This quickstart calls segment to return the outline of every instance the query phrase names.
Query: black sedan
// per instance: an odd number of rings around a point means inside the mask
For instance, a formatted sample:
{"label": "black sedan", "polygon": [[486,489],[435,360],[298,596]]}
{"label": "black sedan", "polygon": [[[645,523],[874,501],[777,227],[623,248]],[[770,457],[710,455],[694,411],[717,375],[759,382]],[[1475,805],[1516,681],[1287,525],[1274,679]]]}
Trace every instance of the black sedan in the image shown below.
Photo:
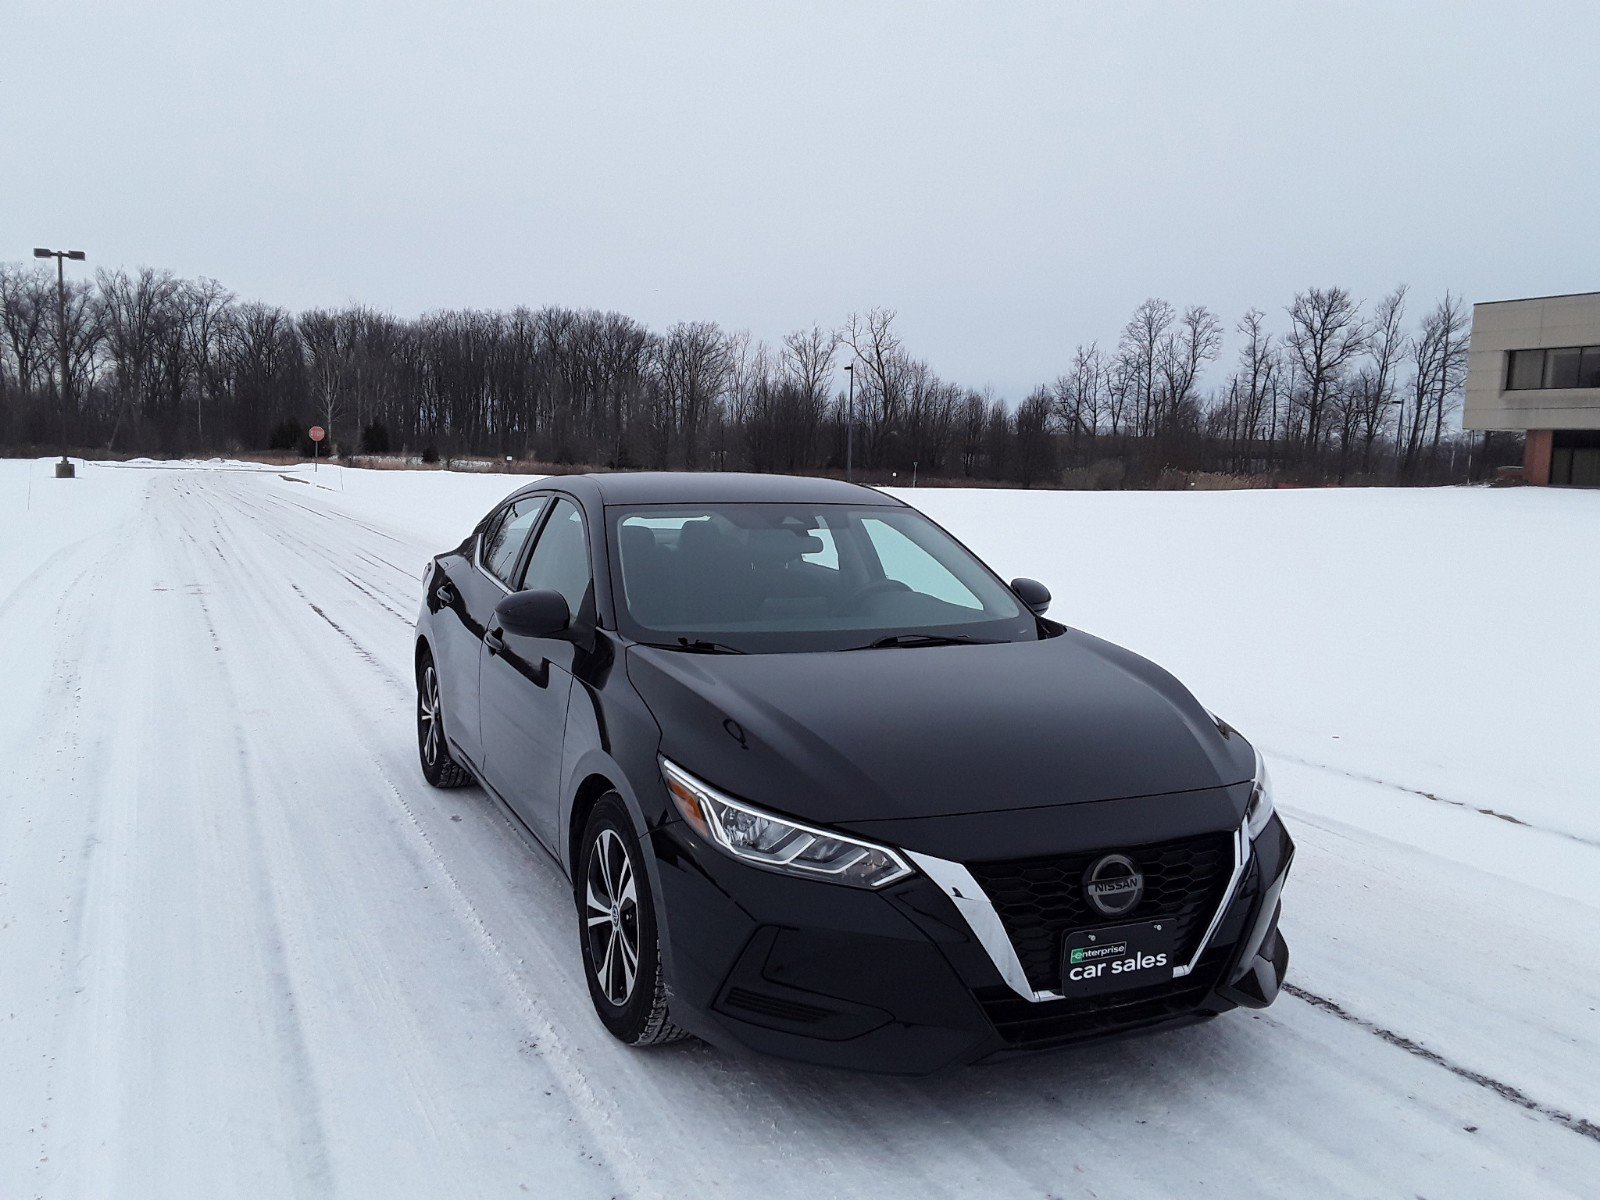
{"label": "black sedan", "polygon": [[478,782],[523,821],[572,882],[578,943],[597,1015],[616,1038],[641,1047],[692,1035],[790,1058],[877,1071],[919,1074],[988,1057],[1207,1019],[1237,1006],[1263,1007],[1276,997],[1289,959],[1277,917],[1294,846],[1273,808],[1264,765],[1247,741],[1147,659],[1045,618],[1049,592],[1029,579],[1006,584],[941,528],[894,497],[836,481],[732,474],[619,474],[550,478],[520,489],[489,513],[462,544],[430,563],[416,632],[417,722],[422,772],[437,787]]}

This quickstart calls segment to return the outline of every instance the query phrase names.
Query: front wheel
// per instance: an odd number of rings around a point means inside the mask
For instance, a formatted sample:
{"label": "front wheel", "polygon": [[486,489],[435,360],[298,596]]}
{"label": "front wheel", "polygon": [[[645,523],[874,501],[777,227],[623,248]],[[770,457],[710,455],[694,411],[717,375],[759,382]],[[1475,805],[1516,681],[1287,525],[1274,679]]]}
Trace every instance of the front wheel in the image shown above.
{"label": "front wheel", "polygon": [[423,774],[428,783],[437,788],[458,788],[474,782],[469,773],[456,762],[451,755],[445,738],[444,717],[437,671],[431,653],[424,648],[418,664],[417,683],[417,727],[419,758]]}
{"label": "front wheel", "polygon": [[688,1036],[671,1022],[661,966],[657,927],[649,887],[641,868],[641,851],[622,800],[613,793],[601,799],[590,815],[584,830],[576,882],[581,950],[589,989],[596,1012],[609,1031],[626,1044],[640,1047],[667,1043]]}

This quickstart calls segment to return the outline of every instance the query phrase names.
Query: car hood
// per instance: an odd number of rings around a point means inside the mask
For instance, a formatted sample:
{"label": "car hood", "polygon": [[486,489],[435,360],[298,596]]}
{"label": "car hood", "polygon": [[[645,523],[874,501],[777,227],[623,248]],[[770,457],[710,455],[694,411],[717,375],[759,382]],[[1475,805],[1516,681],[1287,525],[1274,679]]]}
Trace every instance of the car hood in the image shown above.
{"label": "car hood", "polygon": [[1043,807],[1216,788],[1252,778],[1254,753],[1238,734],[1225,735],[1185,688],[1159,666],[1116,646],[1071,629],[1037,642],[766,655],[708,655],[630,646],[627,674],[662,729],[661,754],[730,794],[804,820],[837,824]]}

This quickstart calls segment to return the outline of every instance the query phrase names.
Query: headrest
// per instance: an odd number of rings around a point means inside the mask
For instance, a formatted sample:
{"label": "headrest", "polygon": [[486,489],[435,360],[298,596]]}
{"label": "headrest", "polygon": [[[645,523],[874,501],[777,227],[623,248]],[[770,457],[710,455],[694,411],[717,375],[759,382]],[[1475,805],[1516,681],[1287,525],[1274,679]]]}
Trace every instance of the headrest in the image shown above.
{"label": "headrest", "polygon": [[660,547],[653,531],[644,526],[624,524],[621,530],[621,548],[625,556],[634,556],[643,557],[651,554]]}
{"label": "headrest", "polygon": [[714,528],[710,521],[699,520],[685,523],[682,527],[680,538],[680,547],[691,551],[704,550],[723,545],[727,540],[722,533]]}

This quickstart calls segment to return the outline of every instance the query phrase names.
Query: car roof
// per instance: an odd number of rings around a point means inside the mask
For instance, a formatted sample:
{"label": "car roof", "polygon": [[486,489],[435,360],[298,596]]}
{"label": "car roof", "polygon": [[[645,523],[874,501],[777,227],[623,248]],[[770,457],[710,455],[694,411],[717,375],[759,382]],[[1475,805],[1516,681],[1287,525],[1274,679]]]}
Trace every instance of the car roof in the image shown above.
{"label": "car roof", "polygon": [[597,500],[604,505],[695,503],[795,503],[903,506],[902,502],[877,490],[832,479],[768,474],[724,472],[619,472],[550,477],[533,486],[565,490]]}

